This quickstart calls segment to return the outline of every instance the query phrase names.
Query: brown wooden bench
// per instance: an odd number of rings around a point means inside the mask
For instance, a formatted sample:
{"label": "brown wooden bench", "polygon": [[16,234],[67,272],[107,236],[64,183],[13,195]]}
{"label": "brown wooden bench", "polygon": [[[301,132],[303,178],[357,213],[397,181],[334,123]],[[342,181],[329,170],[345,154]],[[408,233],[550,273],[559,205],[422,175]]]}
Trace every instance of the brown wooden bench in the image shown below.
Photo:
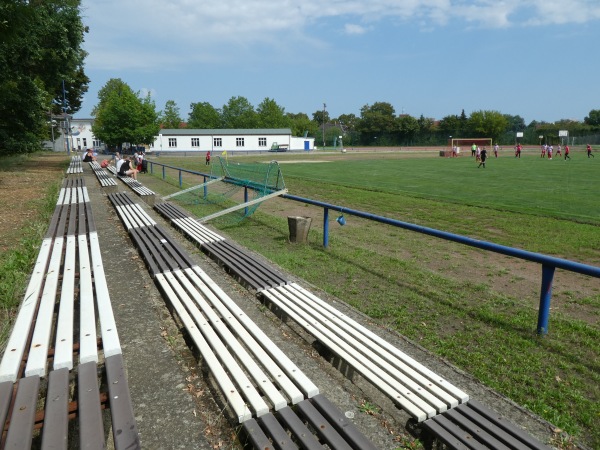
{"label": "brown wooden bench", "polygon": [[449,448],[458,450],[469,449],[510,450],[550,450],[550,448],[496,412],[475,400],[471,399],[466,403],[422,423],[424,428],[430,432],[423,437],[430,447],[440,442]]}
{"label": "brown wooden bench", "polygon": [[2,448],[29,448],[36,441],[43,448],[64,448],[71,447],[68,423],[70,419],[78,418],[78,447],[83,448],[105,448],[108,433],[104,428],[104,409],[108,409],[112,424],[112,440],[116,449],[141,448],[124,368],[122,354],[104,272],[98,239],[86,188],[82,178],[65,179],[47,234],[44,239],[22,303],[0,364],[0,422],[3,426]]}

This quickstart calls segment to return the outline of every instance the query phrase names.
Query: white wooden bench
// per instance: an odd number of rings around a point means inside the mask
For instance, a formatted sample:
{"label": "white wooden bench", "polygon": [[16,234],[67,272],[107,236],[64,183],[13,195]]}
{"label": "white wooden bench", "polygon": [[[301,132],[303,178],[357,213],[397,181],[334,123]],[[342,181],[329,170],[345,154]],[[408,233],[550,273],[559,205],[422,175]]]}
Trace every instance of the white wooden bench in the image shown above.
{"label": "white wooden bench", "polygon": [[233,301],[180,247],[149,215],[124,193],[108,195],[140,252],[156,282],[176,314],[185,325],[186,329],[220,387],[239,422],[266,414],[272,409],[277,410],[318,394],[318,389],[302,372],[243,312]]}
{"label": "white wooden bench", "polygon": [[83,173],[82,158],[78,155],[74,156],[72,156],[69,166],[67,169],[66,173],[69,174],[78,174]]}
{"label": "white wooden bench", "polygon": [[469,396],[386,341],[336,309],[296,283],[291,283],[287,285],[264,290],[259,293],[264,299],[272,303],[304,328],[334,353],[393,400],[395,404],[407,412],[419,422],[423,421],[467,401]]}
{"label": "white wooden bench", "polygon": [[[82,178],[65,179],[47,234],[44,239],[29,283],[0,364],[0,421],[7,432],[3,443],[6,448],[28,448],[39,439],[42,448],[66,448],[68,441],[68,421],[74,414],[78,419],[79,448],[104,448],[106,444],[102,408],[110,407],[113,443],[116,449],[141,448],[124,369],[122,354],[104,272],[99,243],[87,192]],[[107,380],[107,392],[101,392],[99,374]],[[42,426],[41,435],[33,430]],[[43,410],[37,411],[38,405],[44,405]]]}
{"label": "white wooden bench", "polygon": [[128,186],[137,194],[144,199],[145,202],[152,206],[154,205],[156,196],[154,191],[146,187],[138,181],[128,176],[119,176],[116,170],[116,167],[112,166],[108,166],[107,169],[109,171],[118,178],[124,183]]}
{"label": "white wooden bench", "polygon": [[89,163],[101,186],[107,188],[116,187],[117,185],[115,178],[96,161],[93,161]]}

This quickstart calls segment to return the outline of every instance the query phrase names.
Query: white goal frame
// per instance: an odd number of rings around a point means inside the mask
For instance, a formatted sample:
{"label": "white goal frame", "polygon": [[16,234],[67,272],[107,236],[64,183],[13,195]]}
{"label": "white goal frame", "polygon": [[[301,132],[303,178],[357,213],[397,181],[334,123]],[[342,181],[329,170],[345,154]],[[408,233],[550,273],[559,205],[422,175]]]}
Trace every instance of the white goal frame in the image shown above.
{"label": "white goal frame", "polygon": [[473,143],[474,143],[481,148],[485,147],[490,150],[492,149],[493,145],[493,138],[451,138],[449,143],[452,150],[455,146],[462,152],[469,152]]}

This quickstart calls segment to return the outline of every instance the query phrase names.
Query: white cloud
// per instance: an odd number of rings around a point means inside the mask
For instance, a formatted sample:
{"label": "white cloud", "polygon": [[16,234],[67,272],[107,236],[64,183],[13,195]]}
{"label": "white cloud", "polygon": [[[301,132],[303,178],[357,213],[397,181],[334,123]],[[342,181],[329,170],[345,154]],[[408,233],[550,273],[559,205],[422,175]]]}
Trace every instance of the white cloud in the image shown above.
{"label": "white cloud", "polygon": [[344,29],[346,34],[355,35],[359,35],[363,34],[367,32],[366,28],[360,25],[354,24],[345,24]]}
{"label": "white cloud", "polygon": [[491,28],[534,26],[575,23],[579,24],[600,19],[600,1],[594,0],[331,0],[325,2],[318,0],[174,0],[167,2],[156,0],[83,0],[84,20],[91,30],[86,47],[91,54],[87,62],[95,67],[144,69],[151,70],[151,66],[158,58],[167,67],[197,61],[219,61],[258,46],[268,46],[285,54],[295,45],[313,49],[327,44],[322,33],[314,33],[314,27],[334,18],[340,32],[361,36],[384,21],[386,26],[402,27],[415,24],[417,30],[434,31],[438,28],[460,26]]}

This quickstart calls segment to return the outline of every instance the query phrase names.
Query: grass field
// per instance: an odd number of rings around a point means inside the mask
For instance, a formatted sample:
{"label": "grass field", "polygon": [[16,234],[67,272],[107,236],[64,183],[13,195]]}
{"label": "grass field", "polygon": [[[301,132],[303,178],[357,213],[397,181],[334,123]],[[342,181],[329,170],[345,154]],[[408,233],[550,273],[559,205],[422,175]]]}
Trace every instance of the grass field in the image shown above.
{"label": "grass field", "polygon": [[[221,225],[231,237],[315,285],[340,298],[387,326],[414,340],[556,425],[558,441],[562,429],[593,448],[600,448],[600,280],[560,272],[556,274],[549,335],[542,338],[535,334],[541,267],[517,260],[503,257],[349,216],[345,227],[339,227],[330,215],[330,249],[322,249],[322,211],[293,202],[279,200],[263,205],[251,218],[236,225]],[[526,154],[519,160],[507,154],[488,160],[487,167],[478,169],[472,157],[442,158],[428,154],[343,154],[277,155],[288,189],[292,194],[515,247],[597,265],[600,260],[600,211],[598,199],[600,160],[588,159],[582,152],[572,152],[572,161],[540,159],[538,154]],[[314,218],[308,246],[298,246],[287,243],[287,215],[304,213]],[[202,171],[201,161],[190,158],[171,160],[161,157],[159,162]],[[230,158],[230,163],[268,161],[273,155]],[[168,192],[174,190],[154,177],[146,179],[153,189]],[[185,204],[198,216],[206,215],[205,207]]]}

